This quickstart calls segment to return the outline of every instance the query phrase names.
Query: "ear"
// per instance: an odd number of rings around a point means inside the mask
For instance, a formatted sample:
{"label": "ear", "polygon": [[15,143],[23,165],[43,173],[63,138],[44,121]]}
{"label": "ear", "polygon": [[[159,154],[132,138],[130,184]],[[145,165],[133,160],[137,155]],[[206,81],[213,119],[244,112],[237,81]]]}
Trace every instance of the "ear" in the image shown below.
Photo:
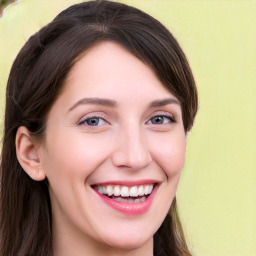
{"label": "ear", "polygon": [[17,158],[20,164],[24,170],[33,180],[40,181],[44,180],[46,176],[45,173],[41,167],[41,164],[38,149],[39,147],[31,137],[31,136],[27,128],[23,126],[22,126],[18,128],[16,135],[16,152]]}

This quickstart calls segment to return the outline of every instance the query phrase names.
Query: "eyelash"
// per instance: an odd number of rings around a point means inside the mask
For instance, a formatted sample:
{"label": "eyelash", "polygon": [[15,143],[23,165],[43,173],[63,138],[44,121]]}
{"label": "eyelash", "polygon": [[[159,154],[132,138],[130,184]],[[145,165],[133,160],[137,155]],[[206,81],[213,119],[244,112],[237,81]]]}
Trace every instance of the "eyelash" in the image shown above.
{"label": "eyelash", "polygon": [[[174,117],[173,116],[163,115],[155,115],[157,116],[153,116],[147,123],[154,125],[161,125],[169,123],[176,123],[176,121]],[[101,126],[107,123],[108,123],[105,119],[99,116],[94,116],[84,119],[77,124],[80,125],[84,125],[93,127],[94,126]],[[164,120],[168,119],[169,121],[158,124],[157,123],[153,123],[152,120],[157,118],[161,118],[162,120],[166,119]],[[88,124],[89,121],[93,121],[93,119],[96,120],[98,120],[98,124],[97,121],[95,125],[91,124]],[[101,121],[105,122],[104,123],[99,125],[100,120]]]}
{"label": "eyelash", "polygon": [[[84,119],[78,123],[80,125],[93,126],[91,127],[96,126],[100,126],[104,124],[98,125],[99,124],[93,125],[88,124],[88,121],[95,119],[95,120],[98,119],[98,121],[101,120],[105,123],[103,124],[108,123],[105,119],[99,116],[91,116],[93,117],[89,117],[85,119]],[[86,123],[87,121],[87,125]]]}
{"label": "eyelash", "polygon": [[[168,123],[176,123],[176,121],[174,117],[173,116],[165,115],[155,115],[157,116],[153,116],[148,122],[151,122],[151,124],[156,125],[160,125]],[[164,122],[159,124],[155,123],[152,123],[152,119],[156,119],[157,118],[162,118],[164,121],[164,119],[168,119],[170,121],[168,122]]]}

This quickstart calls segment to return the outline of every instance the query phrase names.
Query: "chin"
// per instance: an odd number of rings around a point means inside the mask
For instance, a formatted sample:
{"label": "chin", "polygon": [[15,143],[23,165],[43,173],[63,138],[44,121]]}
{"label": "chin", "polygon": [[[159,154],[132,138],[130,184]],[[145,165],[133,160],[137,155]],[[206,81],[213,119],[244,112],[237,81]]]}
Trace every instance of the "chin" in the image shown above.
{"label": "chin", "polygon": [[117,235],[113,237],[110,237],[104,242],[109,245],[108,246],[122,250],[128,250],[128,251],[137,249],[141,247],[152,240],[153,239],[153,235],[147,235],[146,237],[145,232],[143,232],[139,231],[136,235],[131,235],[127,236],[127,234],[122,236],[118,235]]}

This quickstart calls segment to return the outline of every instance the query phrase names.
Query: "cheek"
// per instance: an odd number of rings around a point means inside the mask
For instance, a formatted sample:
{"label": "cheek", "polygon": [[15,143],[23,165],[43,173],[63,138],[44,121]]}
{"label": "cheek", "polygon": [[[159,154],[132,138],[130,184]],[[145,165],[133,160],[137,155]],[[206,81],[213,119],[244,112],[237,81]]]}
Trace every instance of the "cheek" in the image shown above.
{"label": "cheek", "polygon": [[102,137],[97,135],[98,134],[88,135],[82,132],[76,133],[70,133],[66,131],[61,132],[53,138],[49,138],[47,144],[47,154],[44,161],[45,166],[45,170],[51,177],[55,173],[74,177],[74,174],[85,178],[94,170],[106,159],[108,155],[108,151],[106,147],[101,145],[108,145],[107,141],[103,142],[105,141],[107,136]]}
{"label": "cheek", "polygon": [[167,134],[163,134],[152,140],[152,143],[151,148],[153,148],[152,153],[157,162],[165,172],[165,173],[167,177],[171,177],[175,175],[180,173],[183,167],[185,162],[186,152],[186,138],[185,133],[181,132],[179,133]]}
{"label": "cheek", "polygon": [[109,151],[107,147],[103,147],[104,143],[108,143],[98,134],[88,134],[81,132],[72,132],[68,129],[59,130],[59,131],[55,136],[51,136],[52,133],[48,132],[48,136],[46,142],[46,147],[43,153],[43,167],[49,182],[49,188],[53,210],[56,216],[61,212],[78,219],[76,214],[80,212],[84,212],[83,208],[84,202],[88,203],[84,193],[88,193],[89,187],[84,185],[90,176],[106,159],[108,157]]}

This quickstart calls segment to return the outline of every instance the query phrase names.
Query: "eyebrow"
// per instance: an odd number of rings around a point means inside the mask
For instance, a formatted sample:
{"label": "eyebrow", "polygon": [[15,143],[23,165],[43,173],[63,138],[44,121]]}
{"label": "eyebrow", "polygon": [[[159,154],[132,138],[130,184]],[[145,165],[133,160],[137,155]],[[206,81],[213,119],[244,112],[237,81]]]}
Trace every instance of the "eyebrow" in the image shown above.
{"label": "eyebrow", "polygon": [[161,99],[153,101],[149,104],[149,107],[157,107],[164,106],[170,104],[176,104],[180,105],[180,103],[177,99],[173,98],[167,98],[165,99]]}
{"label": "eyebrow", "polygon": [[80,100],[73,105],[68,111],[69,112],[76,108],[77,107],[81,105],[91,104],[95,105],[99,105],[111,107],[116,107],[117,105],[116,101],[102,98],[84,98]]}
{"label": "eyebrow", "polygon": [[[114,107],[114,109],[117,105],[117,102],[113,100],[102,98],[85,98],[81,99],[72,106],[68,111],[69,112],[81,105],[84,105],[89,104],[105,106],[110,107]],[[165,99],[160,99],[152,101],[149,105],[149,107],[157,107],[164,106],[170,104],[176,104],[180,105],[180,103],[177,99],[171,98],[167,98]]]}

